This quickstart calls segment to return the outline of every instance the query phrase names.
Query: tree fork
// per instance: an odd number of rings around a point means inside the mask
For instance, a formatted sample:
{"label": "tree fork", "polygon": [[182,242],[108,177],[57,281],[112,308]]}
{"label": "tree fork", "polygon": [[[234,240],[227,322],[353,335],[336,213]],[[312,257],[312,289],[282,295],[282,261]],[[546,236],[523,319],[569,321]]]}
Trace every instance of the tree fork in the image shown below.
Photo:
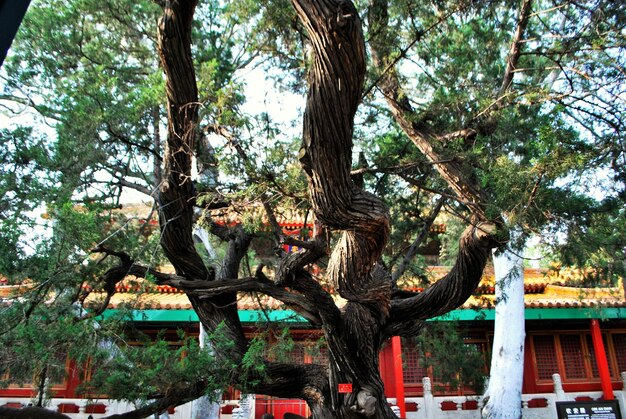
{"label": "tree fork", "polygon": [[[195,200],[195,191],[191,182],[191,165],[198,123],[198,95],[191,51],[191,30],[196,0],[179,0],[166,3],[158,29],[158,50],[166,80],[168,115],[168,131],[166,144],[164,178],[158,196],[159,216],[162,238],[161,243],[178,276],[189,282],[222,282],[237,276],[239,263],[247,250],[249,239],[245,234],[237,234],[230,240],[228,253],[219,272],[206,268],[195,248],[193,240],[193,215]],[[274,396],[302,398],[312,402],[321,399],[327,388],[326,376],[321,366],[280,364],[266,362],[264,376],[255,378],[260,382],[250,390]],[[215,330],[223,324],[226,337],[235,345],[227,351],[220,351],[219,347],[214,348],[217,356],[238,363],[246,352],[248,344],[238,317],[236,292],[231,290],[205,298],[190,291],[187,295],[206,330]],[[190,400],[184,393],[168,396],[169,405],[173,405]],[[203,390],[202,383],[198,383],[199,387],[193,387],[192,396],[198,397]],[[241,386],[235,374],[232,385]]]}
{"label": "tree fork", "polygon": [[[387,404],[378,368],[378,333],[387,316],[391,293],[390,278],[377,263],[389,238],[389,213],[381,200],[357,187],[350,177],[354,116],[360,101],[366,67],[365,48],[360,19],[353,4],[348,1],[314,1],[294,0],[293,4],[300,19],[308,31],[313,51],[312,64],[309,74],[309,89],[303,124],[303,142],[299,159],[308,178],[309,193],[316,216],[325,226],[344,232],[330,258],[328,271],[330,279],[340,295],[349,300],[339,320],[325,322],[324,331],[329,345],[330,361],[330,404],[312,406],[315,417],[350,418],[368,417],[395,418]],[[353,393],[343,396],[337,393],[337,384],[346,382],[353,383]]]}
{"label": "tree fork", "polygon": [[[158,28],[158,42],[157,47],[166,80],[168,119],[168,129],[164,162],[164,178],[158,195],[159,221],[161,232],[161,244],[168,258],[176,270],[177,274],[189,280],[215,280],[216,275],[214,269],[207,269],[196,250],[192,235],[194,219],[195,192],[191,179],[191,167],[198,122],[198,94],[191,51],[191,28],[197,0],[180,0],[172,2],[167,1]],[[236,293],[227,293],[202,301],[192,294],[188,296],[202,323],[209,330],[215,330],[221,323],[225,323],[227,336],[235,343],[234,349],[228,354],[218,354],[236,360],[242,357],[247,347],[247,341],[243,333],[237,312],[236,301]]]}

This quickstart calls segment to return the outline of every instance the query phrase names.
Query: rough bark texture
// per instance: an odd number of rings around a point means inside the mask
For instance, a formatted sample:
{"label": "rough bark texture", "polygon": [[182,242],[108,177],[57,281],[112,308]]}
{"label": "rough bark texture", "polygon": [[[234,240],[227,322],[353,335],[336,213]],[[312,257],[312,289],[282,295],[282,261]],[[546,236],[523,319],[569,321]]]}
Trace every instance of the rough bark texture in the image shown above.
{"label": "rough bark texture", "polygon": [[[331,360],[330,386],[331,390],[331,406],[316,406],[313,411],[343,418],[358,417],[395,418],[387,405],[378,369],[378,352],[390,331],[413,330],[420,327],[421,320],[444,313],[460,305],[474,290],[493,245],[489,235],[494,226],[486,223],[483,230],[472,227],[464,234],[457,263],[451,273],[426,293],[399,300],[392,300],[392,277],[377,262],[389,237],[389,217],[387,209],[379,199],[357,187],[350,178],[354,113],[360,100],[365,67],[365,50],[360,20],[352,4],[345,1],[315,1],[293,0],[300,19],[308,31],[313,53],[309,79],[309,90],[304,118],[303,144],[300,153],[300,159],[309,181],[309,192],[316,216],[326,227],[341,231],[342,235],[330,258],[329,275],[338,292],[348,300],[338,320],[326,321],[323,328],[329,345]],[[353,393],[345,396],[337,395],[334,387],[341,382],[353,383]]]}
{"label": "rough bark texture", "polygon": [[[390,297],[390,282],[376,265],[389,236],[389,212],[380,200],[354,185],[350,175],[353,126],[354,115],[360,100],[365,71],[365,48],[359,16],[351,2],[335,1],[294,1],[294,5],[301,20],[308,31],[313,52],[313,59],[309,75],[309,90],[304,118],[303,137],[300,160],[309,181],[309,192],[316,217],[329,228],[342,231],[342,235],[331,256],[328,272],[331,282],[342,297],[348,300],[340,320],[323,325],[331,360],[330,383],[332,394],[330,406],[316,406],[317,414],[332,417],[396,417],[387,406],[378,367],[377,334],[387,315]],[[337,383],[352,383],[354,392],[344,397],[335,392]]]}
{"label": "rough bark texture", "polygon": [[314,56],[309,75],[310,86],[304,118],[303,142],[300,154],[300,160],[309,180],[309,192],[317,218],[328,227],[345,232],[331,257],[329,275],[338,292],[346,299],[362,299],[369,294],[374,302],[380,298],[377,288],[370,285],[371,271],[378,260],[389,237],[389,213],[381,200],[357,187],[353,184],[350,174],[354,114],[360,101],[365,71],[365,49],[360,20],[356,10],[350,2],[343,1],[310,3],[297,1],[293,4],[309,33]]}
{"label": "rough bark texture", "polygon": [[[191,167],[198,120],[198,95],[191,51],[191,25],[196,4],[195,0],[168,2],[158,28],[158,51],[166,78],[168,117],[168,129],[165,156],[164,178],[158,199],[162,246],[168,258],[175,268],[177,274],[191,280],[215,281],[215,272],[207,269],[195,248],[193,237],[193,220],[195,193],[191,177]],[[204,325],[210,330],[214,330],[222,323],[225,327],[225,333],[236,343],[233,356],[241,356],[245,353],[246,343],[237,314],[236,301],[236,293],[232,292],[220,295],[208,300],[200,301],[196,296],[190,295],[190,300]]]}
{"label": "rough bark texture", "polygon": [[[228,251],[219,271],[207,269],[193,246],[193,209],[195,193],[190,177],[198,120],[197,91],[191,56],[190,33],[195,0],[167,1],[159,27],[158,48],[166,78],[168,101],[168,130],[163,183],[159,195],[160,220],[163,248],[176,270],[176,276],[162,277],[160,281],[185,289],[206,330],[213,330],[223,322],[228,337],[234,342],[234,349],[225,354],[215,347],[216,354],[237,363],[248,347],[237,316],[236,292],[260,292],[278,298],[323,330],[329,347],[330,365],[294,365],[265,361],[264,376],[253,377],[256,384],[246,390],[267,395],[307,400],[314,418],[396,418],[387,404],[379,371],[378,354],[386,339],[394,334],[418,331],[423,320],[446,312],[459,306],[475,288],[494,242],[489,235],[494,225],[487,223],[468,228],[462,238],[457,262],[451,273],[425,293],[415,295],[395,292],[391,275],[378,263],[389,236],[389,213],[382,201],[354,184],[350,177],[354,115],[360,101],[366,64],[365,46],[359,17],[351,1],[293,0],[295,11],[308,32],[313,52],[309,80],[310,85],[303,125],[303,142],[299,157],[309,182],[309,194],[317,220],[323,228],[337,231],[342,235],[331,255],[328,272],[335,289],[348,303],[338,308],[331,296],[304,267],[327,253],[323,232],[303,244],[304,251],[283,257],[272,282],[259,268],[253,277],[238,279],[240,261],[247,251],[250,239],[242,229],[216,229],[212,231],[228,242]],[[187,394],[169,394],[142,414],[157,410],[177,397],[182,401],[202,393],[201,381]],[[352,383],[352,394],[338,394],[338,383]]]}
{"label": "rough bark texture", "polygon": [[29,419],[69,419],[69,416],[47,409],[39,407],[29,406],[19,409],[1,406],[0,409],[0,418]]}

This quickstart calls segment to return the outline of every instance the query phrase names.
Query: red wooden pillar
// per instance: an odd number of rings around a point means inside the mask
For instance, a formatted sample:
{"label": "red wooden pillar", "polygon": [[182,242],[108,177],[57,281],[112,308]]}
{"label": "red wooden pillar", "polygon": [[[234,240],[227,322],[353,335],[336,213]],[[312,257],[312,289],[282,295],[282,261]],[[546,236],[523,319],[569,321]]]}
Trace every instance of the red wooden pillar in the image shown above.
{"label": "red wooden pillar", "polygon": [[527,334],[525,338],[524,351],[524,364],[522,394],[535,393],[539,393],[536,387],[537,382],[537,378],[534,370],[531,366],[533,365],[534,360],[531,351],[531,337]]}
{"label": "red wooden pillar", "polygon": [[598,319],[591,319],[591,333],[595,356],[601,382],[601,386],[605,400],[614,400],[614,396],[611,382],[611,378],[607,359]]}
{"label": "red wooden pillar", "polygon": [[399,336],[393,336],[391,342],[394,365],[394,378],[395,388],[396,404],[400,409],[400,415],[403,419],[406,417],[405,396],[403,376],[403,366],[402,355],[401,340]]}

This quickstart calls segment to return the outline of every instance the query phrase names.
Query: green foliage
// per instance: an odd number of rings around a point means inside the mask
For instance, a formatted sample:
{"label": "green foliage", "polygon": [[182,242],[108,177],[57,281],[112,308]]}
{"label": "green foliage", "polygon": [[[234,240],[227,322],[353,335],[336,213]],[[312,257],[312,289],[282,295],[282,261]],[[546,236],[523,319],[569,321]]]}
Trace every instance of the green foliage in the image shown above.
{"label": "green foliage", "polygon": [[483,353],[473,344],[464,342],[462,333],[455,322],[441,321],[428,323],[425,329],[414,341],[420,356],[419,364],[425,368],[432,368],[435,385],[442,386],[453,389],[464,386],[469,387],[481,393],[486,374],[486,360]]}
{"label": "green foliage", "polygon": [[[119,260],[89,253],[97,244],[129,254],[133,260],[154,266],[166,262],[159,247],[159,235],[137,217],[118,212],[123,190],[133,189],[147,196],[159,182],[165,117],[165,85],[155,48],[155,27],[162,10],[156,2],[145,0],[37,0],[32,3],[2,73],[2,105],[19,117],[0,133],[0,277],[11,285],[24,285],[19,294],[3,300],[0,312],[0,375],[7,372],[16,380],[37,382],[44,371],[51,377],[63,370],[66,355],[88,362],[97,371],[90,386],[115,398],[137,401],[211,376],[208,394],[234,381],[249,387],[264,378],[263,357],[283,361],[295,345],[286,332],[256,336],[240,365],[225,365],[184,335],[172,346],[163,337],[139,339],[127,329],[128,311],[108,320],[81,318],[89,311],[82,305],[87,287],[100,292],[106,285],[101,276]],[[460,164],[466,176],[486,192],[488,216],[506,215],[510,223],[545,238],[562,261],[590,272],[583,285],[612,284],[624,277],[626,180],[623,52],[626,11],[616,2],[554,4],[546,1],[535,2],[512,85],[501,97],[500,86],[517,18],[518,2],[477,2],[396,0],[389,2],[389,31],[380,47],[385,64],[395,63],[403,89],[400,95],[417,110],[410,122],[440,136],[463,129],[476,129],[476,136],[454,137],[434,143],[441,155]],[[199,91],[200,113],[198,157],[219,174],[197,203],[206,204],[223,199],[241,203],[243,226],[257,240],[248,256],[272,266],[268,229],[259,217],[258,204],[262,199],[276,208],[307,210],[306,183],[297,160],[300,138],[270,104],[243,111],[250,98],[242,80],[252,68],[264,69],[276,85],[274,94],[305,93],[308,39],[289,1],[208,1],[199,3],[193,29],[194,69]],[[455,195],[433,168],[442,162],[428,162],[395,122],[378,90],[385,67],[369,67],[365,86],[370,87],[357,116],[354,142],[363,159],[352,166],[370,169],[362,176],[365,189],[381,197],[391,210],[391,239],[383,260],[391,270],[421,230],[438,194]],[[431,328],[417,343],[437,377],[455,388],[460,382],[481,385],[482,363],[456,333],[442,325]],[[463,203],[448,199],[441,264],[452,264],[469,210]],[[233,346],[221,329],[211,334],[213,345],[226,352]],[[408,275],[425,279],[423,258],[412,260]],[[380,28],[362,13],[368,43]],[[230,132],[230,136],[209,135],[218,127]],[[214,238],[219,261],[226,253]],[[358,0],[356,5],[364,12],[370,3]],[[218,263],[203,253],[206,265]],[[131,339],[142,344],[138,346],[125,344]],[[588,180],[600,177],[599,185]]]}
{"label": "green foliage", "polygon": [[626,278],[626,265],[624,255],[626,255],[626,215],[620,201],[616,201],[613,206],[604,206],[604,211],[588,214],[583,217],[577,217],[568,223],[566,233],[568,238],[567,242],[559,242],[555,244],[561,261],[566,266],[574,266],[582,269],[583,277],[582,281],[577,285],[585,287],[606,286],[616,286],[622,278]]}
{"label": "green foliage", "polygon": [[49,190],[54,182],[56,173],[47,171],[50,163],[50,151],[44,140],[34,133],[32,128],[19,126],[12,130],[4,129],[0,130],[0,216],[3,220],[19,218],[26,211],[33,211],[39,204],[37,197]]}
{"label": "green foliage", "polygon": [[228,10],[230,17],[242,23],[246,23],[244,32],[250,51],[257,51],[262,52],[264,58],[269,60],[265,65],[271,77],[287,90],[304,91],[306,78],[304,71],[307,63],[304,51],[306,37],[304,29],[300,26],[291,3],[287,0],[267,1],[244,0],[232,2]]}
{"label": "green foliage", "polygon": [[217,391],[227,387],[228,369],[221,365],[209,351],[200,347],[197,338],[187,336],[183,333],[179,333],[179,342],[167,341],[163,333],[151,340],[144,336],[135,345],[128,345],[118,341],[111,341],[101,346],[97,352],[91,354],[89,358],[89,366],[92,372],[91,379],[82,390],[87,395],[100,395],[104,394],[113,399],[135,402],[148,400],[158,394],[165,394],[175,389],[181,390],[209,377],[214,377],[208,383],[206,394],[210,397],[216,397]]}
{"label": "green foliage", "polygon": [[447,266],[451,266],[454,264],[459,248],[459,240],[465,228],[465,224],[457,218],[449,218],[446,222],[446,231],[442,234],[441,239],[442,246],[440,254],[440,265]]}
{"label": "green foliage", "polygon": [[257,335],[251,340],[247,351],[244,355],[240,364],[240,378],[245,390],[246,386],[256,386],[265,376],[265,369],[264,356],[265,348],[267,344],[262,335]]}
{"label": "green foliage", "polygon": [[[120,325],[118,321],[98,322],[92,319],[84,321],[77,321],[78,308],[62,302],[66,296],[61,294],[54,297],[54,304],[36,306],[32,300],[26,307],[16,302],[9,307],[5,307],[0,314],[3,326],[0,332],[0,376],[14,383],[39,386],[43,379],[55,384],[61,383],[66,379],[67,363],[70,359],[83,360],[97,353],[101,342],[111,336]],[[23,310],[28,307],[32,310],[27,318],[23,318]]]}

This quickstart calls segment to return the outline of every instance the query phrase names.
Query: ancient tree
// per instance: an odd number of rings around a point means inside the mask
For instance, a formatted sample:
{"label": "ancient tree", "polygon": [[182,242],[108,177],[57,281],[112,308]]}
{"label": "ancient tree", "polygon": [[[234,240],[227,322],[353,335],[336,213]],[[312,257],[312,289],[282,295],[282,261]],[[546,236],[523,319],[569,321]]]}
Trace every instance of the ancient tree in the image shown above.
{"label": "ancient tree", "polygon": [[[306,400],[315,418],[394,418],[386,403],[377,354],[391,336],[415,336],[427,320],[460,306],[472,294],[495,247],[507,256],[530,234],[562,237],[568,232],[569,247],[553,242],[553,247],[585,264],[590,254],[611,276],[625,269],[613,256],[623,251],[624,200],[623,33],[625,12],[610,2],[577,3],[528,0],[495,2],[445,1],[430,2],[369,0],[361,12],[348,0],[281,0],[261,2],[84,0],[66,3],[42,0],[34,2],[3,70],[0,105],[51,125],[54,135],[22,122],[0,132],[0,275],[20,291],[4,301],[0,313],[0,373],[24,369],[42,392],[50,375],[64,373],[65,355],[119,372],[106,390],[111,397],[152,401],[126,417],[142,417],[230,386],[254,393]],[[187,339],[177,351],[147,340],[145,358],[139,348],[125,348],[118,332],[127,322],[102,317],[119,284],[132,276],[185,291],[211,340],[212,357]],[[268,356],[245,334],[236,311],[239,296],[263,294],[277,299],[322,332],[329,356],[327,365],[285,363]],[[269,114],[244,115],[245,88],[236,82],[236,73],[269,61],[283,88],[307,95],[296,146],[290,150],[292,138],[278,138]],[[449,273],[419,293],[404,291],[401,282],[440,210],[466,225]],[[306,208],[316,227],[309,240],[283,234],[277,215],[288,206]],[[127,219],[119,215],[123,192],[131,189],[154,201],[153,214],[158,214],[158,234],[150,234],[150,215]],[[266,225],[215,222],[214,209],[263,208]],[[604,199],[591,199],[576,181],[602,172],[611,174]],[[507,406],[491,393],[489,415],[516,415],[520,404],[508,396]],[[196,241],[211,234],[220,244],[221,257],[204,255]],[[257,245],[275,250],[271,266],[250,264]],[[339,394],[338,383],[352,383],[353,393]],[[157,270],[163,260],[174,266],[175,274]],[[127,350],[117,364],[109,358],[121,349]],[[281,249],[285,243],[302,250],[287,254]],[[508,229],[522,234],[510,246]],[[314,275],[313,264],[326,268],[323,275]],[[31,238],[38,226],[46,232]]]}
{"label": "ancient tree", "polygon": [[[394,335],[417,332],[426,319],[446,313],[462,304],[476,287],[495,241],[490,237],[495,225],[485,221],[468,227],[462,237],[459,255],[451,272],[426,291],[418,294],[400,293],[380,260],[388,240],[390,225],[388,210],[381,200],[356,185],[351,178],[354,116],[361,99],[366,64],[365,47],[359,14],[351,3],[343,1],[294,1],[294,7],[309,35],[312,48],[311,64],[308,76],[309,90],[303,124],[303,140],[299,158],[308,180],[308,191],[319,228],[314,240],[301,244],[305,251],[284,256],[273,279],[267,278],[261,267],[252,278],[237,278],[238,265],[246,249],[246,239],[240,236],[232,238],[224,269],[218,272],[206,269],[193,247],[194,189],[189,179],[197,127],[197,91],[191,59],[190,33],[195,1],[182,1],[166,5],[159,29],[159,51],[167,82],[168,106],[168,131],[164,181],[160,189],[159,208],[162,242],[179,278],[162,280],[186,291],[206,328],[214,329],[223,321],[235,345],[233,350],[218,355],[238,362],[248,348],[237,317],[235,301],[237,292],[256,291],[278,298],[324,331],[329,350],[329,365],[284,365],[266,361],[266,373],[253,388],[256,393],[305,399],[317,418],[395,417],[388,407],[378,366],[378,353],[388,338]],[[305,268],[326,254],[325,229],[341,235],[330,255],[328,273],[332,288],[348,302],[342,307],[337,306],[330,295]],[[345,395],[338,394],[337,383],[352,383],[353,393]]]}

